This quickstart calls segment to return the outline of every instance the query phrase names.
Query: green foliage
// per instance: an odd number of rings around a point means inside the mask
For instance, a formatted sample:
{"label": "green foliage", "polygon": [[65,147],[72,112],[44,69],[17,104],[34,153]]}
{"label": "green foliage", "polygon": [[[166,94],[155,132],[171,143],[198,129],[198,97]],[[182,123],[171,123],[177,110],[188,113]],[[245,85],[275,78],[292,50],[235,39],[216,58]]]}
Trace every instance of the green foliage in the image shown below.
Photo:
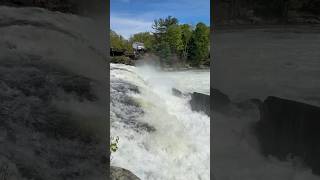
{"label": "green foliage", "polygon": [[119,63],[128,65],[132,65],[134,64],[132,60],[128,57],[124,56],[114,56],[113,58],[112,56],[110,62],[113,63]]}
{"label": "green foliage", "polygon": [[187,24],[183,24],[182,26],[181,24],[182,38],[181,36],[183,48],[182,53],[181,55],[184,59],[188,57],[188,48],[190,40],[192,36],[192,28],[191,26]]}
{"label": "green foliage", "polygon": [[160,57],[161,63],[170,64],[171,64],[170,62],[170,58],[172,54],[171,50],[170,45],[169,43],[165,41],[162,41],[158,44],[157,49],[157,53],[159,57]]}
{"label": "green foliage", "polygon": [[[135,34],[131,37],[129,41],[126,40],[112,31],[111,34],[111,46],[115,48],[124,49],[132,49],[132,42],[141,42],[145,44],[146,49],[156,54],[160,57],[160,63],[163,65],[183,64],[188,61],[191,65],[196,66],[203,64],[207,64],[208,59],[209,55],[209,28],[203,23],[198,23],[195,29],[193,31],[193,27],[187,24],[180,24],[177,18],[170,16],[165,18],[161,18],[154,20],[152,27],[155,31],[152,33],[146,32],[142,32]],[[126,60],[122,58],[114,59],[115,61],[125,62]]]}
{"label": "green foliage", "polygon": [[189,58],[191,61],[192,65],[198,66],[199,65],[203,62],[208,59],[209,53],[209,41],[210,41],[209,37],[210,31],[208,27],[204,24],[202,23],[198,23],[196,26],[196,28],[193,33],[191,39],[189,50],[190,51]]}
{"label": "green foliage", "polygon": [[182,60],[189,58],[191,58],[190,62],[194,65],[199,65],[203,61],[208,58],[209,48],[209,28],[205,24],[201,23],[198,24],[196,30],[193,31],[192,27],[187,24],[179,24],[177,19],[173,17],[169,16],[163,20],[162,18],[155,20],[153,25],[154,33],[154,39],[153,43],[155,48],[153,48],[160,57],[163,63],[169,64],[173,63],[170,57],[176,54]]}
{"label": "green foliage", "polygon": [[182,33],[181,27],[178,25],[174,24],[174,25],[169,26],[166,33],[165,39],[168,43],[170,47],[171,51],[175,52],[179,52],[179,51],[183,50]]}
{"label": "green foliage", "polygon": [[129,52],[132,52],[133,50],[130,42],[124,38],[120,35],[119,35],[115,32],[111,30],[110,32],[110,36],[111,48],[113,48],[121,50],[125,50]]}
{"label": "green foliage", "polygon": [[169,26],[174,25],[178,25],[178,19],[171,16],[168,16],[168,17],[164,19],[160,18],[156,20],[154,20],[154,23],[152,27],[155,31],[155,34],[161,34],[166,33],[169,27]]}
{"label": "green foliage", "polygon": [[117,136],[116,138],[112,137],[111,139],[110,150],[112,152],[116,152],[118,149],[119,137]]}

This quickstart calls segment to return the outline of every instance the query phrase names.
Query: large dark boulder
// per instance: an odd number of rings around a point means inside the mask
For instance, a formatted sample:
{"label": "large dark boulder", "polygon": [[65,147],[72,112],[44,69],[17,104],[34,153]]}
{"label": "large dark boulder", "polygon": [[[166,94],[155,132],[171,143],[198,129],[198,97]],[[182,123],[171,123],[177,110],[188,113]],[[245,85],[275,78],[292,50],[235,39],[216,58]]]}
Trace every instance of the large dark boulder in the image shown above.
{"label": "large dark boulder", "polygon": [[193,111],[201,111],[205,113],[210,116],[210,96],[208,95],[195,92],[192,95],[191,93],[191,98],[190,102],[191,108]]}
{"label": "large dark boulder", "polygon": [[320,145],[319,141],[320,135],[320,107],[310,105],[290,100],[283,99],[275,97],[268,97],[260,107],[260,113],[261,115],[260,120],[257,124],[256,131],[261,147],[262,151],[265,155],[273,155],[281,160],[285,160],[294,156],[303,160],[305,164],[311,167],[314,173],[320,174]]}
{"label": "large dark boulder", "polygon": [[211,98],[211,100],[213,103],[212,109],[215,111],[224,111],[226,108],[227,107],[231,104],[231,101],[228,96],[220,91],[221,90],[211,88],[210,90],[211,90],[210,94],[212,95]]}
{"label": "large dark boulder", "polygon": [[[193,111],[201,111],[207,114],[208,115],[210,115],[210,111],[225,112],[231,104],[231,101],[228,96],[223,93],[217,89],[210,88],[210,94],[212,95],[208,95],[200,93],[195,92],[191,94],[191,98],[190,102],[191,108]],[[174,95],[175,94],[180,93],[173,90]],[[209,104],[211,104],[210,101],[212,102],[212,105]]]}

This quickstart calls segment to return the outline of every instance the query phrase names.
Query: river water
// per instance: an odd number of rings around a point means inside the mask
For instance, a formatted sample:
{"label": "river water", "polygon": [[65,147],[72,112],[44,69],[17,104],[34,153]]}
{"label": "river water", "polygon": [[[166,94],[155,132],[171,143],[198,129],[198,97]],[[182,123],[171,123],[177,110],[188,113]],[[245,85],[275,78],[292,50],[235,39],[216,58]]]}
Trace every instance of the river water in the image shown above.
{"label": "river water", "polygon": [[[225,93],[234,101],[245,101],[251,98],[257,98],[263,100],[268,96],[275,96],[307,103],[320,106],[320,53],[319,49],[320,37],[320,31],[318,26],[278,26],[254,28],[232,29],[217,30],[214,37],[215,51],[214,57],[213,86]],[[227,115],[219,113],[214,113],[213,122],[213,137],[212,142],[214,146],[213,163],[212,167],[218,180],[233,180],[237,179],[250,180],[319,180],[320,177],[312,174],[311,169],[307,167],[297,158],[280,161],[273,157],[265,157],[260,153],[259,144],[254,134],[251,130],[251,126],[260,119],[259,109],[252,109],[251,112],[244,114],[242,113]]]}
{"label": "river water", "polygon": [[206,114],[191,111],[189,103],[190,96],[175,97],[172,93],[172,88],[176,88],[185,93],[198,92],[209,94],[210,78],[208,70],[173,72],[164,72],[152,66],[144,65],[136,67],[119,64],[111,64],[111,133],[113,137],[119,136],[118,152],[112,153],[112,158],[111,165],[123,167],[131,171],[143,180],[188,180],[209,180],[210,164],[210,119]]}

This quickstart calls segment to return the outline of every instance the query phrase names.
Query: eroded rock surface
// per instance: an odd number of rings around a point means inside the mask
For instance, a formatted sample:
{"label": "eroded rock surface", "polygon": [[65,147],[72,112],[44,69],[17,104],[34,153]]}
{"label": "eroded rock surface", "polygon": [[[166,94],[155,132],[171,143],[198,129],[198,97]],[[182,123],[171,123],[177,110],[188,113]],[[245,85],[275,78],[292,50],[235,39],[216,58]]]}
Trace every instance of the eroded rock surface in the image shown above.
{"label": "eroded rock surface", "polygon": [[110,177],[111,179],[109,180],[141,180],[138,177],[128,170],[122,168],[111,166],[110,169],[110,173],[111,177]]}

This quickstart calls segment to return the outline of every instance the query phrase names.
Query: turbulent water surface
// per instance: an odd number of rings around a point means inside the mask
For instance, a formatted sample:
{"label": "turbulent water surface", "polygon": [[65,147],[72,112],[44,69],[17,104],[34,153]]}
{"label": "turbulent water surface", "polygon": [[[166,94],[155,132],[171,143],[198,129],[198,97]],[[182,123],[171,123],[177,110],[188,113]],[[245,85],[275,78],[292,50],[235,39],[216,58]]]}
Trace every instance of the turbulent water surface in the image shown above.
{"label": "turbulent water surface", "polygon": [[106,162],[101,160],[106,155],[105,140],[106,107],[105,100],[106,62],[105,47],[99,44],[99,39],[103,39],[103,33],[99,34],[99,23],[95,19],[45,10],[41,8],[25,7],[12,7],[0,6],[0,152],[0,179],[48,179],[53,180],[70,179],[106,179]]}
{"label": "turbulent water surface", "polygon": [[210,119],[206,114],[191,111],[188,101],[190,96],[175,97],[172,93],[172,88],[176,88],[186,93],[197,91],[209,94],[209,71],[162,72],[153,67],[147,66],[140,66],[136,67],[117,64],[111,64],[111,136],[118,136],[120,138],[118,151],[112,154],[112,165],[119,166],[130,170],[143,180],[163,179],[164,180],[184,180],[188,179],[193,180],[209,180],[210,162]]}
{"label": "turbulent water surface", "polygon": [[[319,59],[320,55],[319,46],[320,41],[319,28],[309,26],[299,27],[282,27],[234,30],[215,32],[215,61],[213,75],[214,87],[219,89],[226,94],[234,101],[242,101],[252,98],[258,98],[262,100],[271,95],[304,102],[315,105],[320,105],[320,63]],[[214,146],[213,167],[215,174],[217,180],[232,180],[236,179],[251,180],[318,180],[320,177],[312,174],[311,169],[307,167],[298,159],[288,159],[288,161],[280,161],[273,157],[264,157],[260,152],[258,141],[250,129],[253,124],[259,120],[259,113],[258,108],[247,114],[239,114],[228,116],[219,113],[215,113],[213,119],[213,142]]]}

